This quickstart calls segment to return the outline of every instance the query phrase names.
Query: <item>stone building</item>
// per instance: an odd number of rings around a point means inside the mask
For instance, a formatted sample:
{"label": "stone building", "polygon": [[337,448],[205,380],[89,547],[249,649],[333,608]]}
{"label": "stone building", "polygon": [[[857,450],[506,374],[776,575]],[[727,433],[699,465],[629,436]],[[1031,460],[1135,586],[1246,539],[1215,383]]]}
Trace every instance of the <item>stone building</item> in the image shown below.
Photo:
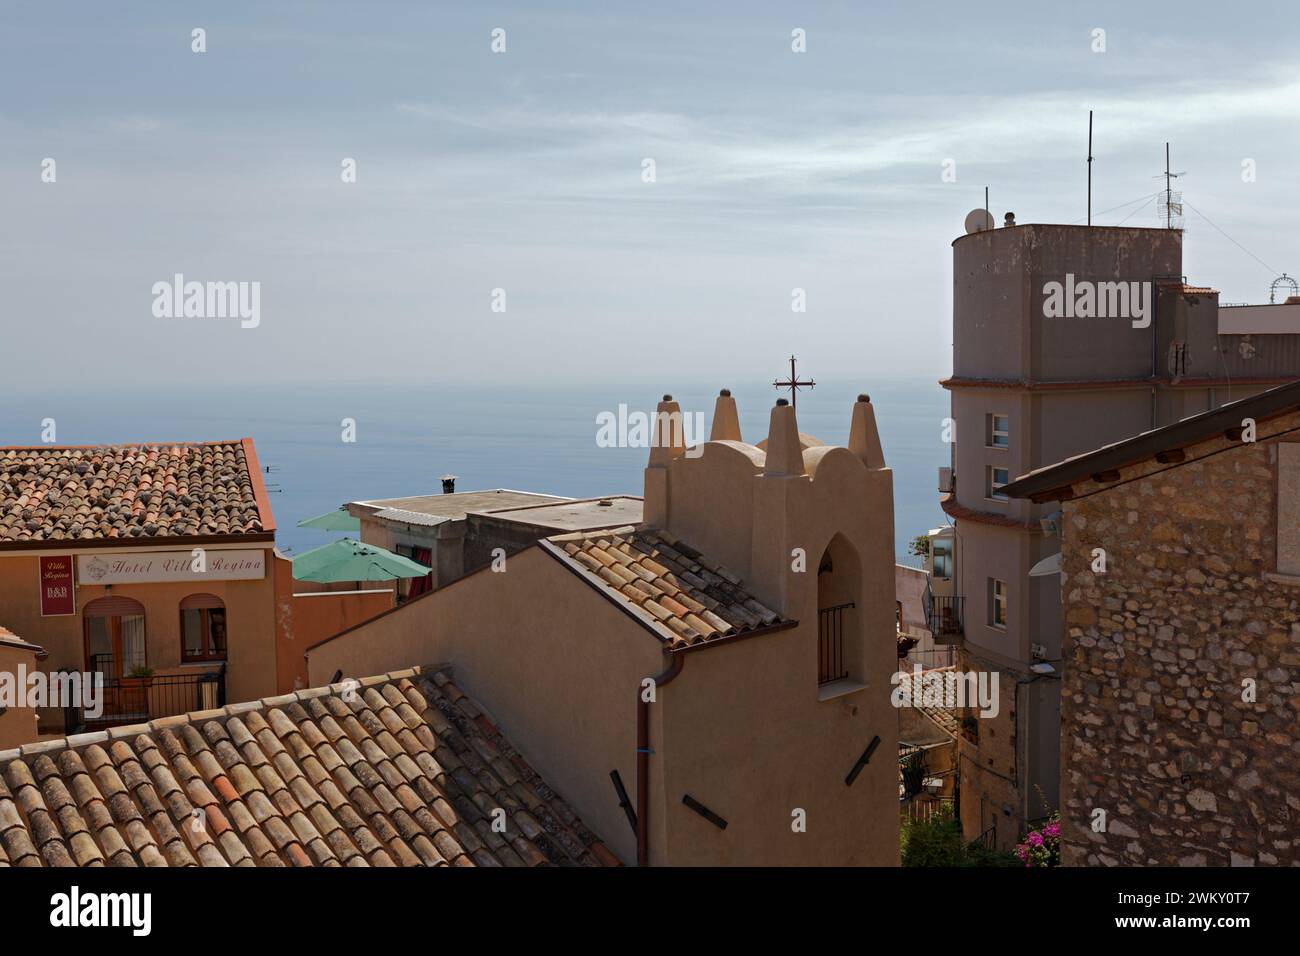
{"label": "stone building", "polygon": [[933,573],[929,624],[937,643],[956,646],[958,670],[1000,674],[1002,706],[997,717],[964,726],[961,744],[961,815],[966,837],[982,836],[1007,849],[1037,820],[1058,807],[1061,607],[1055,571],[1056,542],[1042,531],[1058,506],[1015,499],[1003,487],[1018,475],[1293,380],[1300,375],[1300,302],[1228,307],[1214,289],[1185,281],[1182,230],[1023,223],[1009,216],[1006,227],[973,231],[953,241],[953,375],[942,382],[951,395],[952,461],[940,474],[941,505],[953,524],[930,534],[933,554],[946,573]]}
{"label": "stone building", "polygon": [[1061,581],[1064,615],[1061,723],[1063,862],[1068,865],[1300,865],[1296,820],[1300,812],[1300,385],[1298,381],[1035,471],[1005,487],[1009,497],[1037,502],[1061,501]]}

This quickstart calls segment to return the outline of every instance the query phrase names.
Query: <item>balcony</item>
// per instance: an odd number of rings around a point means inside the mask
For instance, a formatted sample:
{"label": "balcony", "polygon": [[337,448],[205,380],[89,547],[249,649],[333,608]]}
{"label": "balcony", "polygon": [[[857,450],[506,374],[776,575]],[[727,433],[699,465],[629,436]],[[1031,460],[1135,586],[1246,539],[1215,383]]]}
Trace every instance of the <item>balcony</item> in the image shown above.
{"label": "balcony", "polygon": [[153,719],[225,706],[225,662],[215,665],[215,670],[196,673],[150,675],[145,677],[121,676],[108,655],[97,655],[92,659],[94,670],[104,676],[101,698],[102,706],[98,714],[84,712],[83,708],[74,706],[64,708],[64,733],[69,734],[88,731],[100,731],[111,727],[143,723]]}
{"label": "balcony", "polygon": [[963,620],[963,596],[938,596],[927,591],[925,603],[926,627],[932,632],[935,645],[951,645],[960,643],[964,637]]}

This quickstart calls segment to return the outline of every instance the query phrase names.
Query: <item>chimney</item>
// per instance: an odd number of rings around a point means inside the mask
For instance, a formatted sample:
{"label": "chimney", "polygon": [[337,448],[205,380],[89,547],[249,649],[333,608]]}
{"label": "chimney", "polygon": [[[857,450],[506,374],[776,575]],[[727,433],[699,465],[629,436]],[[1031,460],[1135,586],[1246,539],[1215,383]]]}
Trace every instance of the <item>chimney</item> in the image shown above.
{"label": "chimney", "polygon": [[794,409],[786,398],[778,398],[770,416],[769,433],[767,438],[764,477],[797,477],[804,474],[803,456]]}
{"label": "chimney", "polygon": [[848,449],[859,457],[867,468],[872,470],[884,468],[885,462],[876,424],[873,407],[867,394],[860,394],[853,408]]}
{"label": "chimney", "polygon": [[670,394],[665,394],[662,401],[657,405],[653,426],[653,438],[648,467],[666,467],[672,459],[682,456],[685,452],[684,423],[679,405]]}
{"label": "chimney", "polygon": [[685,454],[684,425],[679,405],[670,394],[665,394],[657,407],[653,427],[653,436],[648,463],[644,473],[643,502],[643,522],[647,527],[667,528],[669,516],[669,497],[668,468],[673,459]]}
{"label": "chimney", "polygon": [[442,494],[451,494],[455,492],[455,483],[457,476],[449,474],[441,476],[442,490]]}
{"label": "chimney", "polygon": [[720,392],[715,404],[715,410],[712,422],[709,441],[721,441],[725,440],[738,441],[742,440],[738,417],[737,405],[729,389],[724,388]]}

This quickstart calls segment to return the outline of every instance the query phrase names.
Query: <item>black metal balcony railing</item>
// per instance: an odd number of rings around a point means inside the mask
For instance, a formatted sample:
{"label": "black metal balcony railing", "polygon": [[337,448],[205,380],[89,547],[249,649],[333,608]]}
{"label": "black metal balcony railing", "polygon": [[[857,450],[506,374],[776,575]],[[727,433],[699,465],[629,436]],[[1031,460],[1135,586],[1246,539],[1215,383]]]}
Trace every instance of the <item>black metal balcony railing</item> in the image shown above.
{"label": "black metal balcony railing", "polygon": [[818,610],[818,686],[849,677],[844,648],[844,611],[855,607],[854,603],[850,602]]}
{"label": "black metal balcony railing", "polygon": [[96,672],[104,675],[99,713],[87,711],[81,706],[64,707],[65,733],[69,734],[149,721],[153,719],[224,706],[226,702],[226,664],[222,662],[216,670],[190,674],[155,675],[136,677],[119,675],[109,656],[97,654],[91,663]]}
{"label": "black metal balcony railing", "polygon": [[964,633],[962,612],[964,598],[957,596],[939,596],[927,592],[925,608],[927,627],[934,636],[936,644],[954,643],[962,638]]}

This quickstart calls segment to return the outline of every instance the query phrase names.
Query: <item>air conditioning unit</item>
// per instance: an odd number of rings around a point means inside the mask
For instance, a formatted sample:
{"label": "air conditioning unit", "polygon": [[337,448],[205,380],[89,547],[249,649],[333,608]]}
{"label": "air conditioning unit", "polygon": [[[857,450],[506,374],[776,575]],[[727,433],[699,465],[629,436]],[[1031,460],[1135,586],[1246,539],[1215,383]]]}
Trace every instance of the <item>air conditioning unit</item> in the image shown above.
{"label": "air conditioning unit", "polygon": [[938,491],[942,493],[952,493],[954,489],[953,484],[953,468],[944,466],[939,468],[938,483]]}

